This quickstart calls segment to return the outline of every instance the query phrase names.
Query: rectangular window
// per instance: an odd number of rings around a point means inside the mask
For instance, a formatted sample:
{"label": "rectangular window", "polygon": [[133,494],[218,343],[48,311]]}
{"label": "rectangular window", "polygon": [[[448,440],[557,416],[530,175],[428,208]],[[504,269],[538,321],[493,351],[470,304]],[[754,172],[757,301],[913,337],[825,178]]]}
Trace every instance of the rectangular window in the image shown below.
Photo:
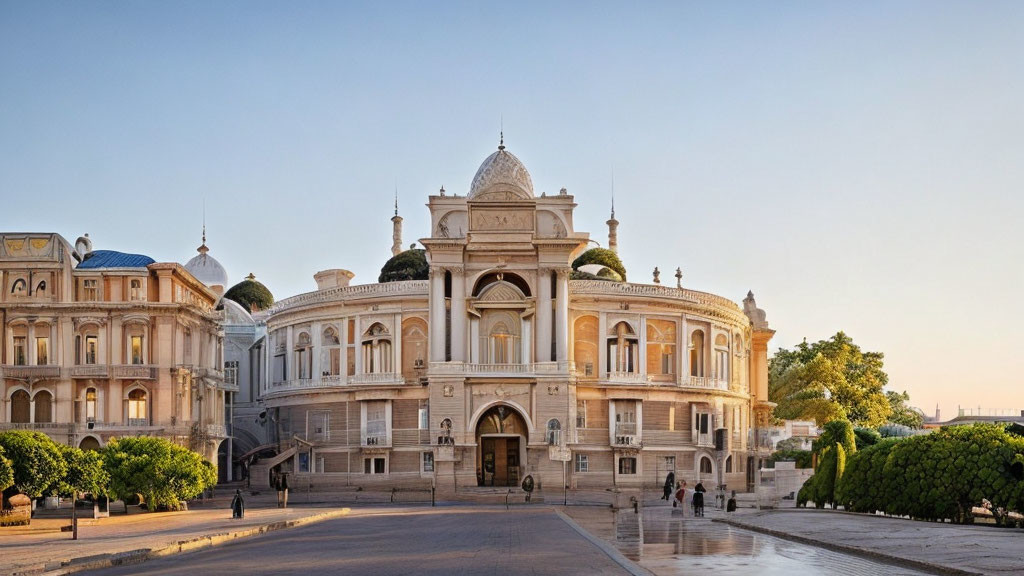
{"label": "rectangular window", "polygon": [[387,440],[386,417],[386,401],[370,401],[366,403],[366,445],[385,445]]}
{"label": "rectangular window", "polygon": [[298,462],[298,472],[302,473],[303,472],[308,473],[310,470],[310,456],[308,452],[301,452],[297,454]]}
{"label": "rectangular window", "polygon": [[186,328],[183,335],[183,364],[191,364],[192,360],[192,333],[190,329]]}
{"label": "rectangular window", "polygon": [[575,472],[580,473],[585,473],[589,471],[589,466],[588,455],[576,453],[574,461],[575,462],[574,467]]}
{"label": "rectangular window", "polygon": [[662,345],[661,366],[661,374],[675,374],[675,345]]}
{"label": "rectangular window", "polygon": [[85,339],[85,364],[96,364],[98,355],[98,336],[92,335],[87,335]]}
{"label": "rectangular window", "polygon": [[434,456],[433,452],[423,452],[422,459],[422,472],[434,472]]}
{"label": "rectangular window", "polygon": [[131,338],[131,364],[144,364],[143,355],[143,337],[140,335],[133,335]]}
{"label": "rectangular window", "polygon": [[98,295],[97,280],[93,279],[83,280],[83,301],[94,301],[98,300]]}
{"label": "rectangular window", "polygon": [[586,400],[578,400],[577,403],[576,426],[577,429],[581,429],[586,428],[587,420]]}
{"label": "rectangular window", "polygon": [[386,460],[382,457],[376,457],[372,458],[364,458],[364,474],[384,474],[386,469]]}
{"label": "rectangular window", "polygon": [[238,373],[239,361],[227,361],[224,365],[224,378],[226,386],[238,386]]}
{"label": "rectangular window", "polygon": [[665,471],[674,471],[676,468],[676,460],[675,456],[666,456],[665,459]]}
{"label": "rectangular window", "polygon": [[324,442],[329,441],[330,437],[329,432],[330,415],[329,411],[316,411],[308,413],[308,424],[307,437],[310,441],[317,442]]}
{"label": "rectangular window", "polygon": [[36,365],[46,365],[48,362],[48,349],[49,337],[36,337]]}
{"label": "rectangular window", "polygon": [[625,475],[632,475],[636,474],[636,458],[630,457],[623,457],[619,459],[618,473]]}
{"label": "rectangular window", "polygon": [[429,430],[429,411],[428,407],[420,407],[418,410],[418,428],[421,430]]}
{"label": "rectangular window", "polygon": [[130,281],[130,300],[135,301],[142,300],[142,285],[141,280],[135,279]]}
{"label": "rectangular window", "polygon": [[329,350],[329,375],[334,376],[340,375],[340,371],[341,349],[336,347]]}
{"label": "rectangular window", "polygon": [[15,365],[26,365],[26,344],[27,338],[22,336],[17,336],[13,338],[13,352],[14,356],[13,360]]}
{"label": "rectangular window", "polygon": [[87,422],[96,422],[96,409],[97,395],[95,389],[89,388],[86,392],[86,397],[85,414]]}

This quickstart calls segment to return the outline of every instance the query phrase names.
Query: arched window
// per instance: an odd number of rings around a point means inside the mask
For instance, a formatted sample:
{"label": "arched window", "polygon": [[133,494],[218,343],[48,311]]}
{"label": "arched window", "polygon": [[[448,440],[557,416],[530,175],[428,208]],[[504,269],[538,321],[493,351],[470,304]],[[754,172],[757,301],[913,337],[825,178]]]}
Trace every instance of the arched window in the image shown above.
{"label": "arched window", "polygon": [[381,323],[374,323],[362,337],[363,372],[368,374],[379,373],[389,373],[393,372],[391,335]]}
{"label": "arched window", "polygon": [[142,284],[141,280],[137,279],[131,279],[130,282],[130,300],[135,301],[142,300]]}
{"label": "arched window", "polygon": [[15,296],[23,296],[27,293],[26,281],[20,277],[19,279],[15,280],[12,285],[11,294]]}
{"label": "arched window", "polygon": [[725,473],[729,473],[733,472],[733,468],[732,459],[731,455],[726,458],[725,463]]}
{"label": "arched window", "polygon": [[131,391],[128,395],[128,426],[148,426],[147,394],[145,390],[138,388]]}
{"label": "arched window", "polygon": [[322,376],[335,376],[340,375],[340,367],[341,351],[339,335],[335,329],[329,326],[325,328],[322,334],[321,344],[324,349],[322,353],[321,364]]}
{"label": "arched window", "polygon": [[43,390],[36,393],[34,397],[34,402],[35,406],[34,413],[34,423],[48,423],[53,422],[52,403],[53,398],[50,392]]}
{"label": "arched window", "polygon": [[730,374],[730,365],[729,344],[728,337],[723,334],[718,334],[715,339],[715,377],[720,380],[729,380]]}
{"label": "arched window", "polygon": [[703,456],[700,461],[700,470],[699,468],[701,474],[709,474],[709,475],[713,473],[713,465],[711,460],[708,456]]}
{"label": "arched window", "polygon": [[308,333],[302,331],[297,338],[295,346],[295,364],[297,373],[296,376],[299,379],[307,379],[311,378],[312,368],[311,340]]}
{"label": "arched window", "polygon": [[561,425],[559,419],[550,419],[547,424],[547,437],[546,435],[547,444],[552,445],[557,445],[561,443],[560,433],[561,435]]}
{"label": "arched window", "polygon": [[23,390],[16,390],[11,397],[11,423],[30,423],[31,413],[31,404],[29,394]]}
{"label": "arched window", "polygon": [[690,372],[691,376],[702,377],[705,375],[704,366],[704,332],[701,330],[694,330],[691,335],[691,339],[689,347],[690,355]]}
{"label": "arched window", "polygon": [[498,322],[492,328],[490,335],[490,350],[492,363],[499,364],[507,364],[511,362],[514,357],[514,336],[503,322]]}
{"label": "arched window", "polygon": [[87,388],[85,396],[85,418],[86,422],[96,422],[97,393],[95,388]]}
{"label": "arched window", "polygon": [[623,372],[628,373],[637,372],[638,354],[638,340],[636,334],[627,322],[620,322],[611,328],[607,340],[607,369],[609,373]]}

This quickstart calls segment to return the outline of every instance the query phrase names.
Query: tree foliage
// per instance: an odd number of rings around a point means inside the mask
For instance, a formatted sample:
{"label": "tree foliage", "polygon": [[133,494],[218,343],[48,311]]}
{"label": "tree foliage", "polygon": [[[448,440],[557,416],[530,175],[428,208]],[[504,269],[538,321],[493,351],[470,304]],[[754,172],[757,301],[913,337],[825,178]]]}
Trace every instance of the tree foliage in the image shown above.
{"label": "tree foliage", "polygon": [[822,508],[827,504],[831,504],[834,509],[837,504],[837,487],[844,474],[847,458],[857,452],[856,436],[851,422],[844,420],[834,420],[825,424],[821,435],[813,442],[813,450],[816,461],[815,474],[805,482],[798,495],[798,505],[803,506],[808,501],[813,501],[818,508]]}
{"label": "tree foliage", "polygon": [[127,437],[111,440],[104,450],[104,461],[110,476],[109,490],[117,498],[129,497],[137,493],[143,496],[150,510],[163,506],[172,509],[180,508],[181,501],[194,498],[207,488],[216,483],[216,475],[212,465],[196,453],[162,438],[144,437]]}
{"label": "tree foliage", "polygon": [[886,396],[890,404],[891,412],[888,422],[895,424],[906,426],[912,429],[920,429],[923,425],[923,415],[918,411],[907,404],[910,399],[909,395],[906,391],[899,393],[892,391],[886,391]]}
{"label": "tree foliage", "polygon": [[[595,247],[586,251],[574,260],[571,265],[572,269],[575,270],[582,266],[592,264],[598,264],[606,267],[617,273],[623,282],[627,279],[626,269],[616,253],[608,249]],[[615,279],[606,274],[606,279]]]}
{"label": "tree foliage", "polygon": [[273,304],[274,300],[272,293],[260,282],[250,277],[233,286],[224,294],[224,298],[234,301],[250,312],[269,309]]}
{"label": "tree foliage", "polygon": [[67,471],[67,466],[56,443],[44,434],[32,431],[12,430],[0,434],[0,446],[11,463],[13,474],[13,484],[4,491],[5,498],[20,492],[31,498],[38,497],[59,486]]}
{"label": "tree foliage", "polygon": [[949,520],[960,523],[972,521],[971,508],[980,505],[982,499],[988,499],[994,508],[1018,511],[1024,510],[1024,438],[1010,434],[1000,426],[988,424],[944,428],[931,434],[900,439],[889,439],[853,456],[848,471],[839,484],[839,501],[850,510],[866,512],[880,510],[890,514],[929,520]]}
{"label": "tree foliage", "polygon": [[60,450],[67,466],[67,473],[58,485],[58,492],[62,495],[73,496],[80,493],[89,493],[95,496],[105,496],[110,479],[109,475],[105,469],[103,457],[99,452],[90,450],[83,450],[79,448],[59,445]]}
{"label": "tree foliage", "polygon": [[837,419],[845,419],[860,425],[876,427],[886,423],[892,409],[883,389],[889,379],[883,369],[883,353],[864,352],[842,331],[831,338],[810,345],[805,341],[792,350],[781,349],[769,360],[769,399],[778,404],[774,416],[784,419],[813,419],[820,424]]}
{"label": "tree foliage", "polygon": [[877,444],[882,438],[881,434],[875,429],[858,426],[854,428],[856,447],[858,451]]}
{"label": "tree foliage", "polygon": [[411,249],[399,253],[387,261],[382,268],[378,279],[379,283],[413,280],[425,280],[429,278],[429,265],[426,258],[426,252],[422,249]]}
{"label": "tree foliage", "polygon": [[783,461],[791,461],[795,462],[795,466],[802,469],[811,468],[813,464],[813,454],[810,450],[790,449],[778,450],[770,455],[769,462],[773,463]]}
{"label": "tree foliage", "polygon": [[11,461],[5,457],[5,453],[2,447],[0,447],[0,492],[1,492],[12,486],[14,483],[13,469]]}

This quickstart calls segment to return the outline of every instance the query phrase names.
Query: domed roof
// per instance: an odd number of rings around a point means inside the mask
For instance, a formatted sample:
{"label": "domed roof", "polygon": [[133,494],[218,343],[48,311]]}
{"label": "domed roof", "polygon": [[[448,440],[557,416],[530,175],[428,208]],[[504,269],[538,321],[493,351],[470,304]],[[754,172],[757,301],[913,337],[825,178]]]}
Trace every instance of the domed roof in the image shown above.
{"label": "domed roof", "polygon": [[223,299],[235,302],[240,305],[243,309],[253,311],[265,310],[269,308],[273,305],[274,299],[268,288],[260,282],[256,280],[254,275],[250,273],[243,281],[233,286],[225,292]]}
{"label": "domed roof", "polygon": [[200,253],[187,262],[184,267],[187,270],[198,280],[209,287],[216,286],[226,287],[228,282],[228,275],[224,267],[214,258],[208,255],[209,250],[205,243],[205,231],[203,237],[203,242],[197,250]]}
{"label": "domed roof", "polygon": [[[468,199],[530,199],[534,197],[534,192],[531,176],[521,161],[501,144],[498,150],[486,158],[480,166],[475,175],[471,184]],[[512,198],[507,194],[512,193]]]}

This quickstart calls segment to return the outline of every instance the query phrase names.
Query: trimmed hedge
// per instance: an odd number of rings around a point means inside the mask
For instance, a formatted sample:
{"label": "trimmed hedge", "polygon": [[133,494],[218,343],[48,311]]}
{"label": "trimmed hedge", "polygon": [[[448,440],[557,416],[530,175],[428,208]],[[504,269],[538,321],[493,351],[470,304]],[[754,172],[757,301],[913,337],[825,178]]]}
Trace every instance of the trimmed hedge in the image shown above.
{"label": "trimmed hedge", "polygon": [[[598,264],[607,267],[620,275],[622,281],[626,280],[627,276],[625,267],[615,252],[605,248],[593,248],[583,253],[572,262],[571,268],[576,270],[581,266],[592,264]],[[607,279],[613,279],[605,275]]]}
{"label": "trimmed hedge", "polygon": [[422,249],[409,249],[394,256],[385,263],[381,270],[378,280],[381,283],[412,280],[429,280],[429,265],[426,258],[426,252]]}
{"label": "trimmed hedge", "polygon": [[994,508],[1024,511],[1024,438],[1010,434],[998,425],[980,424],[971,426],[948,427],[927,435],[897,440],[886,440],[851,457],[848,472],[840,481],[837,498],[847,509],[866,512],[878,511],[925,520],[949,520],[956,523],[972,523],[971,508],[987,498]]}
{"label": "trimmed hedge", "polygon": [[224,298],[234,301],[240,305],[245,309],[251,312],[269,309],[273,305],[274,301],[273,295],[263,284],[258,281],[250,279],[246,279],[241,282],[233,286],[224,294]]}

